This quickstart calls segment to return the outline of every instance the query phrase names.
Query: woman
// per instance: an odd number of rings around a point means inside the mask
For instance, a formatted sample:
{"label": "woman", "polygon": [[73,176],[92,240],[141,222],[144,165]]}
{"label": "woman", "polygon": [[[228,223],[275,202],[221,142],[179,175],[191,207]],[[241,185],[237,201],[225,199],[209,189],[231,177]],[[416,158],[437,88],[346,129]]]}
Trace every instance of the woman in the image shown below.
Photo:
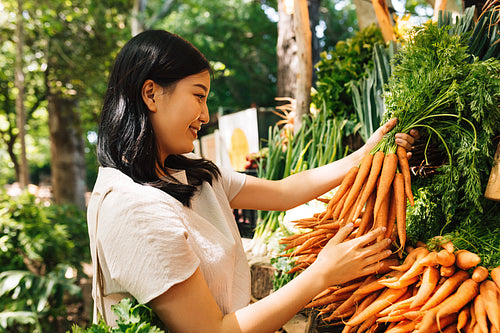
{"label": "woman", "polygon": [[[188,42],[168,32],[156,30],[143,32],[131,39],[118,54],[111,75],[102,111],[98,144],[98,158],[101,166],[88,209],[89,232],[95,273],[93,295],[98,310],[109,324],[115,323],[110,307],[124,297],[135,297],[140,303],[148,303],[169,329],[174,332],[274,332],[289,320],[317,294],[329,286],[373,273],[382,267],[384,258],[390,255],[388,239],[368,246],[384,230],[375,230],[354,240],[343,242],[354,227],[350,224],[341,229],[320,254],[317,261],[287,285],[263,299],[250,305],[250,276],[247,261],[231,209],[286,210],[311,200],[339,185],[347,171],[360,160],[396,123],[395,119],[382,126],[362,148],[343,159],[322,167],[296,174],[279,181],[270,181],[218,168],[213,163],[190,155],[198,130],[210,119],[206,103],[210,88],[210,65],[203,55]],[[410,150],[415,137],[397,133],[397,143]]]}

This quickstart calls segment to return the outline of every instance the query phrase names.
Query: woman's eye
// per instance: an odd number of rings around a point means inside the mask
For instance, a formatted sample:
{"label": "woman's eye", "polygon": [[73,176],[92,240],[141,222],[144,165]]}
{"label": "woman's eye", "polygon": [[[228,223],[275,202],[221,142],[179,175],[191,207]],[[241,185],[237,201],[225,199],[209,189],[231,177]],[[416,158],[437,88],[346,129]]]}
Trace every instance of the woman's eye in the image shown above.
{"label": "woman's eye", "polygon": [[196,94],[198,95],[194,95],[200,99],[200,101],[204,99],[203,98],[206,96],[204,95],[200,95]]}

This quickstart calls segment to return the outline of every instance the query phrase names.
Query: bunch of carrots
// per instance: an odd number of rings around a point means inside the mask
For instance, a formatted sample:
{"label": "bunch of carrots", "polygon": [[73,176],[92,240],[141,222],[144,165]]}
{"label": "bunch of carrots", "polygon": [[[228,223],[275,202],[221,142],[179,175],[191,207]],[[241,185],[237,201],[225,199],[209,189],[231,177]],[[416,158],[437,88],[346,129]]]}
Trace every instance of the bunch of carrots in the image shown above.
{"label": "bunch of carrots", "polygon": [[399,243],[398,250],[404,249],[406,241],[406,215],[407,201],[412,205],[414,204],[413,195],[411,189],[411,177],[406,150],[398,145],[394,150],[386,153],[381,150],[365,155],[359,165],[351,168],[346,175],[331,199],[323,201],[328,203],[325,211],[310,218],[306,218],[295,222],[296,227],[310,230],[308,232],[296,234],[281,239],[280,242],[287,245],[284,251],[294,250],[282,256],[295,257],[295,266],[291,273],[302,270],[312,263],[321,249],[336,233],[339,228],[351,222],[356,226],[348,239],[361,236],[371,230],[381,227],[386,227],[386,235],[380,235],[380,239],[390,238]]}
{"label": "bunch of carrots", "polygon": [[342,286],[333,286],[325,290],[315,297],[305,308],[317,308],[324,321],[332,325],[344,325],[343,333],[358,332],[380,332],[393,333],[414,332],[421,333],[444,332],[500,332],[500,266],[491,270],[479,265],[481,260],[477,254],[464,250],[455,250],[451,242],[442,245],[442,249],[430,251],[423,243],[415,248],[407,247],[408,254],[401,265],[396,259],[395,265],[390,265],[387,272],[352,281]]}
{"label": "bunch of carrots", "polygon": [[332,325],[344,325],[343,333],[356,332],[387,332],[391,333],[412,332],[500,332],[500,266],[489,272],[487,268],[478,266],[481,260],[477,254],[463,250],[455,250],[451,242],[443,243],[441,250],[429,250],[423,243],[414,248],[406,245],[406,201],[413,205],[413,196],[411,190],[411,180],[406,151],[398,146],[394,152],[384,153],[381,149],[364,157],[360,164],[350,170],[331,199],[323,200],[327,205],[326,210],[311,217],[294,221],[296,227],[307,231],[282,238],[279,242],[286,245],[281,256],[294,258],[294,266],[288,273],[300,272],[314,262],[321,250],[343,225],[352,222],[355,227],[347,239],[359,237],[372,229],[386,226],[386,234],[380,238],[391,238],[399,258],[403,259],[403,252],[407,253],[403,263],[394,255],[386,259],[385,271],[339,286],[330,287],[315,297],[306,307],[318,309],[324,321]]}

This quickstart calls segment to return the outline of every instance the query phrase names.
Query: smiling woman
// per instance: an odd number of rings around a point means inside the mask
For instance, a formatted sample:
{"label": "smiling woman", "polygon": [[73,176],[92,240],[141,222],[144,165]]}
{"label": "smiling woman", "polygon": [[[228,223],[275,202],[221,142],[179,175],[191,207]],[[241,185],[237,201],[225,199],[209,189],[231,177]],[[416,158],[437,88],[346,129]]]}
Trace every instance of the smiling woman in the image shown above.
{"label": "smiling woman", "polygon": [[[94,273],[93,283],[94,315],[100,314],[108,324],[116,324],[110,307],[126,297],[135,298],[141,303],[148,303],[171,332],[274,332],[287,322],[316,295],[330,285],[343,283],[379,270],[385,263],[387,242],[372,243],[384,230],[378,229],[351,241],[344,241],[354,227],[350,224],[341,229],[321,252],[314,264],[285,286],[268,297],[250,305],[250,274],[247,260],[232,209],[286,210],[311,200],[339,185],[349,169],[357,164],[397,122],[392,120],[375,132],[362,148],[345,158],[325,166],[299,173],[278,181],[270,181],[218,167],[210,161],[194,157],[191,153],[198,131],[209,119],[206,100],[210,89],[210,65],[203,55],[187,41],[164,30],[144,31],[130,40],[119,53],[111,73],[101,115],[98,137],[99,174],[88,206],[88,225]],[[401,146],[408,148],[415,141],[412,136],[402,134]]]}

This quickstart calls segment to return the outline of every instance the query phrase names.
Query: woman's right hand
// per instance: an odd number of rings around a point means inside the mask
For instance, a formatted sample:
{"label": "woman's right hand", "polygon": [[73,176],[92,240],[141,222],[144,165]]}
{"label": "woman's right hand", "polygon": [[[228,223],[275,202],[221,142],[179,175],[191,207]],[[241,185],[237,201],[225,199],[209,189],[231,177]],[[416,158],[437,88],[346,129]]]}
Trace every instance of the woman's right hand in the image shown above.
{"label": "woman's right hand", "polygon": [[311,265],[310,269],[315,270],[318,275],[324,279],[325,286],[329,286],[341,284],[366,275],[374,274],[383,269],[386,264],[383,260],[393,253],[387,248],[391,241],[390,239],[384,239],[379,242],[376,241],[377,237],[385,232],[385,228],[379,228],[371,231],[363,236],[349,240],[346,239],[355,227],[351,223],[339,229],[337,233],[327,244],[319,254],[316,261]]}

